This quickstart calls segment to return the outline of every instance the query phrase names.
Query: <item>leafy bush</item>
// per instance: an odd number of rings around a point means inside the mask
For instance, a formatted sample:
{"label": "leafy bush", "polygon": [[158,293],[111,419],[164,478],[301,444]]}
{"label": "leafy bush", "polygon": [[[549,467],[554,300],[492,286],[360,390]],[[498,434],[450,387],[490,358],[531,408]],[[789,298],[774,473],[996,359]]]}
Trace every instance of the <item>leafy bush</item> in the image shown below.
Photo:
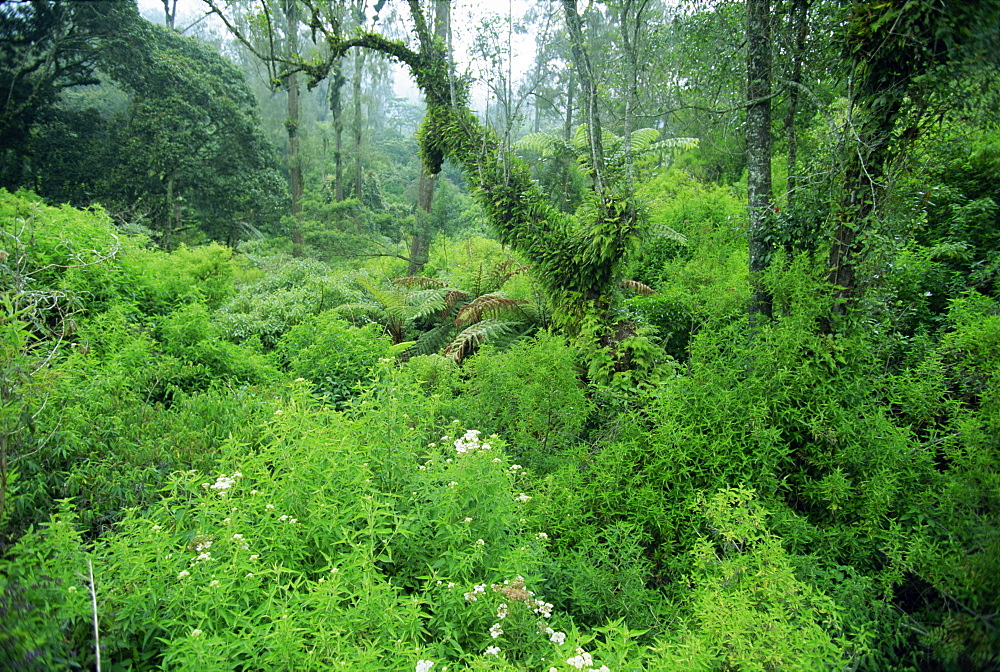
{"label": "leafy bush", "polygon": [[579,380],[575,364],[575,354],[561,338],[547,333],[541,333],[531,340],[517,344],[502,353],[485,347],[470,363],[467,387],[462,399],[461,418],[468,424],[482,427],[484,431],[502,434],[509,443],[511,451],[533,468],[548,472],[558,463],[560,454],[582,439],[581,434],[594,408]]}
{"label": "leafy bush", "polygon": [[372,380],[372,370],[381,359],[392,356],[394,349],[391,340],[382,333],[382,328],[374,323],[357,328],[339,317],[336,312],[331,310],[306,320],[292,328],[279,342],[277,351],[292,374],[312,381],[315,390],[336,405],[341,405],[355,394],[359,385]]}

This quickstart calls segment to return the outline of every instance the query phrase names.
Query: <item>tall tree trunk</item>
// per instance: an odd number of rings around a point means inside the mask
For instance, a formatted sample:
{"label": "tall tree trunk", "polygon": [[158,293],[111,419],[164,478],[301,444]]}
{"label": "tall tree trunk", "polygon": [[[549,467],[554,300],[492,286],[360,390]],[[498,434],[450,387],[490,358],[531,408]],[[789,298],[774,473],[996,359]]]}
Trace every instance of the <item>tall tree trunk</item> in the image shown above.
{"label": "tall tree trunk", "polygon": [[[427,164],[422,162],[417,204],[417,223],[411,239],[408,275],[418,275],[427,263],[432,232],[430,224],[435,186],[435,175]],[[434,9],[434,37],[447,46],[450,30],[450,0],[435,0]],[[451,54],[447,53],[446,61],[451,68]],[[430,39],[430,35],[421,35],[425,39]]]}
{"label": "tall tree trunk", "polygon": [[343,175],[343,121],[342,88],[345,82],[342,70],[341,59],[338,59],[332,70],[330,93],[330,108],[333,119],[334,136],[335,192],[335,200],[339,202],[344,200]]}
{"label": "tall tree trunk", "polygon": [[798,168],[797,163],[797,131],[795,120],[799,95],[799,85],[802,79],[802,66],[805,55],[805,45],[808,28],[807,15],[809,0],[793,0],[789,13],[789,28],[794,40],[788,76],[790,84],[784,126],[787,148],[786,208],[789,212],[794,213],[796,198]]}
{"label": "tall tree trunk", "polygon": [[[288,155],[291,198],[293,257],[301,256],[303,241],[300,225],[301,203],[303,188],[301,161],[299,154],[298,128],[300,120],[298,94],[298,82],[297,73],[291,73],[285,76],[285,85],[287,92],[287,105],[288,117],[286,121],[286,128],[288,140]],[[298,46],[299,13],[297,0],[285,0],[286,36],[286,53],[290,60],[298,56]]]}
{"label": "tall tree trunk", "polygon": [[577,0],[562,0],[568,29],[570,36],[572,52],[580,82],[583,99],[583,109],[587,123],[594,187],[601,208],[603,208],[604,186],[604,159],[601,124],[598,106],[597,89],[593,71],[583,38],[582,22],[577,10]]}
{"label": "tall tree trunk", "polygon": [[747,0],[747,97],[748,101],[746,135],[748,176],[749,252],[750,279],[754,294],[750,310],[752,314],[770,317],[772,299],[762,286],[760,277],[770,261],[772,254],[771,232],[773,217],[773,208],[771,174],[771,41],[769,0]]}
{"label": "tall tree trunk", "polygon": [[625,55],[627,88],[625,99],[624,129],[625,145],[624,144],[627,187],[630,197],[634,192],[634,170],[631,140],[634,107],[638,99],[639,40],[646,0],[624,0],[621,10],[620,27]]}
{"label": "tall tree trunk", "polygon": [[162,0],[164,8],[165,20],[165,26],[168,30],[173,31],[175,30],[176,11],[177,0]]}
{"label": "tall tree trunk", "polygon": [[[572,71],[568,71],[568,77],[566,111],[563,130],[563,136],[567,144],[571,142],[573,134],[573,118],[574,100],[576,84],[576,79]],[[574,162],[572,157],[568,156],[563,160],[562,173],[562,209],[566,210],[570,210],[571,200],[569,190],[569,184],[570,172]]]}
{"label": "tall tree trunk", "polygon": [[362,150],[363,133],[362,114],[362,87],[363,69],[366,51],[356,49],[353,87],[354,109],[353,130],[355,155],[354,160],[355,179],[354,184],[354,196],[360,201],[363,195]]}

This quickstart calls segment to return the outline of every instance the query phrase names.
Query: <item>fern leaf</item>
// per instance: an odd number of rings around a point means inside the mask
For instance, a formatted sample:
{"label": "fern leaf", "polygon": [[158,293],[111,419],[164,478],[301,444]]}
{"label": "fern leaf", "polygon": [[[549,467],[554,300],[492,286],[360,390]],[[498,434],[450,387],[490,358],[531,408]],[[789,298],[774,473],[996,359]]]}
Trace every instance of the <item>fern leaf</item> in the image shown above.
{"label": "fern leaf", "polygon": [[521,312],[520,306],[529,303],[523,299],[512,299],[494,294],[490,294],[479,297],[461,309],[455,319],[455,325],[460,328],[482,321],[484,315],[496,315],[500,313]]}
{"label": "fern leaf", "polygon": [[632,290],[638,294],[648,296],[657,294],[657,292],[647,285],[638,281],[630,279],[621,279],[620,284],[623,288]]}
{"label": "fern leaf", "polygon": [[532,152],[538,154],[543,157],[550,157],[562,151],[571,150],[564,139],[557,134],[545,132],[540,132],[527,135],[516,142],[514,145],[515,150],[520,151]]}
{"label": "fern leaf", "polygon": [[420,276],[407,276],[409,277],[397,278],[391,281],[395,284],[409,288],[416,288],[425,289],[433,287],[444,287],[447,283],[436,279]]}
{"label": "fern leaf", "polygon": [[459,363],[478,347],[484,343],[492,341],[513,330],[519,323],[503,321],[498,319],[488,319],[469,326],[457,335],[445,349],[443,354]]}

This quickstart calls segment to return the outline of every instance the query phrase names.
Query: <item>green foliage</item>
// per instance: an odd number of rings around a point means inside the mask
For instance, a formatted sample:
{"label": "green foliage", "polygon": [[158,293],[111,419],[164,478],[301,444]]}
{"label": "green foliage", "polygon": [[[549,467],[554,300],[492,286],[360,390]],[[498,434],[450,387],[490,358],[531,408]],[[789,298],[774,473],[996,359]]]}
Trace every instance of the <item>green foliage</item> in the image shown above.
{"label": "green foliage", "polygon": [[48,522],[24,535],[0,561],[0,622],[5,623],[0,633],[0,646],[11,669],[84,669],[93,662],[93,648],[91,624],[90,585],[86,553],[79,533],[75,528],[75,518],[70,500],[64,500]]}
{"label": "green foliage", "polygon": [[284,334],[292,327],[311,317],[337,306],[356,296],[342,276],[332,274],[327,266],[314,260],[296,259],[278,254],[248,254],[243,257],[250,263],[243,268],[242,276],[235,284],[233,295],[219,309],[214,318],[222,327],[227,338],[238,343],[259,342],[265,350],[272,350]]}
{"label": "green foliage", "polygon": [[654,647],[660,656],[656,669],[669,670],[771,670],[827,670],[854,664],[865,652],[865,636],[844,637],[837,603],[796,578],[793,564],[778,539],[770,533],[750,489],[726,489],[693,502],[707,522],[708,535],[700,538],[692,551],[693,565],[690,577],[689,616],[681,626]]}
{"label": "green foliage", "polygon": [[375,323],[357,327],[340,318],[338,312],[331,310],[309,318],[289,330],[278,343],[277,352],[291,374],[312,381],[315,391],[336,405],[342,405],[355,394],[360,386],[372,380],[373,370],[381,359],[389,358],[397,350],[387,336],[383,335],[381,327]]}
{"label": "green foliage", "polygon": [[593,402],[589,400],[579,380],[575,362],[575,354],[560,337],[542,332],[528,341],[516,344],[504,353],[488,349],[478,354],[469,364],[469,383],[462,400],[462,417],[466,423],[480,427],[485,431],[502,433],[512,452],[540,471],[549,471],[560,461],[559,456],[581,439],[581,434],[593,410]]}
{"label": "green foliage", "polygon": [[208,308],[217,308],[232,292],[234,274],[231,249],[214,243],[192,249],[182,245],[169,254],[160,250],[150,249],[135,250],[122,261],[135,283],[134,290],[137,307],[147,314],[163,314],[183,304],[202,303]]}

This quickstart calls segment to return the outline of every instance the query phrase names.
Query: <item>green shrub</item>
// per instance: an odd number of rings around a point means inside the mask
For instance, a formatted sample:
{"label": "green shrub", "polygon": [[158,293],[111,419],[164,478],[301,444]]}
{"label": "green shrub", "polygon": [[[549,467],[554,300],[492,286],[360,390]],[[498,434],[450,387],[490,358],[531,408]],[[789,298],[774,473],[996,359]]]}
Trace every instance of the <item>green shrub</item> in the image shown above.
{"label": "green shrub", "polygon": [[373,379],[372,370],[380,360],[392,356],[393,345],[380,326],[372,323],[358,328],[339,317],[336,312],[331,310],[308,319],[292,328],[279,342],[277,351],[291,374],[312,381],[315,390],[336,405],[341,405],[356,394],[358,386]]}
{"label": "green shrub", "polygon": [[502,353],[485,347],[468,364],[469,377],[462,403],[461,416],[466,424],[482,427],[485,432],[502,434],[509,443],[511,451],[533,468],[548,472],[558,463],[560,454],[581,439],[581,434],[594,408],[579,380],[575,362],[575,352],[559,337],[546,333],[541,333],[529,341],[518,343]]}

